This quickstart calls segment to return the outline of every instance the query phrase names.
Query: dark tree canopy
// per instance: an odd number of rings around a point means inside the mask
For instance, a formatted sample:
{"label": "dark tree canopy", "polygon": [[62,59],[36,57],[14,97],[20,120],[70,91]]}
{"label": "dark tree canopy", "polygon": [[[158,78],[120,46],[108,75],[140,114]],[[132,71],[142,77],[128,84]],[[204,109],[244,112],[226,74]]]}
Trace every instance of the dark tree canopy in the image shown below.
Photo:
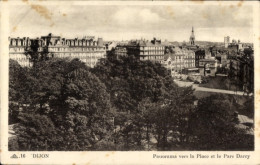
{"label": "dark tree canopy", "polygon": [[[195,98],[192,87],[178,87],[169,73],[161,64],[149,61],[142,61],[133,56],[102,59],[95,68],[89,68],[78,59],[61,59],[37,60],[31,68],[23,68],[15,61],[10,61],[9,119],[11,124],[16,123],[14,130],[16,134],[17,142],[13,140],[8,149],[15,150],[54,150],[69,151],[92,150],[173,150],[253,150],[253,136],[248,134],[243,130],[237,128],[237,121],[235,115],[235,110],[238,106],[231,98],[220,95],[214,95],[198,100],[198,106],[194,105]],[[247,106],[253,111],[252,100],[248,100],[240,110],[247,114]]]}
{"label": "dark tree canopy", "polygon": [[[33,126],[41,127],[41,123],[42,118],[50,123],[53,123],[53,128],[60,136],[57,137],[53,136],[53,141],[58,139],[56,148],[52,148],[46,144],[48,146],[41,145],[35,148],[35,150],[45,150],[45,148],[51,148],[51,150],[87,150],[87,148],[93,146],[96,142],[109,137],[112,130],[110,121],[111,113],[110,98],[106,91],[106,87],[95,75],[90,72],[88,67],[77,59],[71,61],[59,59],[53,59],[51,60],[38,62],[26,72],[25,89],[21,95],[27,94],[27,98],[22,101],[26,102],[26,106],[20,106],[20,107],[25,115],[20,114],[20,116],[19,129],[23,128],[30,129],[37,129]],[[25,136],[31,136],[33,132],[28,132],[24,136],[17,128],[18,141],[22,139],[26,141]],[[26,118],[31,117],[32,119],[33,115],[39,115],[31,122],[35,122],[39,124],[27,124]],[[73,138],[74,143],[66,143],[72,140],[69,138]],[[32,149],[28,146],[23,149],[28,150]],[[15,65],[15,69],[22,69]],[[12,78],[11,76],[11,81],[16,81]],[[41,137],[36,137],[37,141]],[[25,142],[26,143],[32,143],[29,141]],[[19,79],[18,84],[21,84]]]}
{"label": "dark tree canopy", "polygon": [[122,57],[118,59],[106,59],[102,61],[93,69],[93,73],[94,73],[98,76],[100,80],[106,84],[107,88],[110,93],[113,104],[117,108],[122,111],[134,110],[137,106],[139,101],[143,99],[148,98],[155,102],[161,100],[168,95],[168,91],[174,86],[173,80],[167,70],[158,63],[154,63],[150,61],[141,61],[132,56],[128,57]]}
{"label": "dark tree canopy", "polygon": [[26,87],[27,78],[27,74],[28,68],[22,68],[17,61],[11,60],[9,60],[9,122],[10,124],[15,123],[19,120],[18,119],[17,117],[19,113],[19,107],[25,102],[26,98],[28,95]]}
{"label": "dark tree canopy", "polygon": [[193,144],[195,149],[200,150],[253,150],[253,136],[245,133],[245,130],[237,128],[238,121],[235,114],[235,108],[231,101],[235,100],[228,100],[231,99],[227,97],[223,97],[223,95],[213,95],[199,100],[198,106],[194,112],[191,117],[191,121],[189,125],[190,132],[194,135],[194,142]]}

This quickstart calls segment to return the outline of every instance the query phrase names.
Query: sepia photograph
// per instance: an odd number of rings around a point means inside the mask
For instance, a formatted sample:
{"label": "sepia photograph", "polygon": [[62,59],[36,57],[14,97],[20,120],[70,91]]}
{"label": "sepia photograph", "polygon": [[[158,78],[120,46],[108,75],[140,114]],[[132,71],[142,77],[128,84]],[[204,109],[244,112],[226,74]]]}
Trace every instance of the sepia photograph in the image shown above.
{"label": "sepia photograph", "polygon": [[254,55],[253,32],[253,11],[251,5],[237,6],[222,6],[210,5],[192,6],[137,5],[83,6],[77,5],[67,6],[51,5],[44,6],[36,5],[31,1],[23,1],[28,5],[14,6],[9,7],[9,45],[8,134],[8,151],[15,151],[254,151]]}
{"label": "sepia photograph", "polygon": [[181,164],[208,164],[214,162],[218,164],[255,164],[260,162],[258,157],[259,149],[259,99],[258,60],[260,35],[259,2],[234,1],[230,2],[182,1],[175,2],[165,1],[52,1],[12,0],[0,2],[0,27],[1,99],[1,137],[0,162],[6,164],[88,164],[174,164],[174,161]]}

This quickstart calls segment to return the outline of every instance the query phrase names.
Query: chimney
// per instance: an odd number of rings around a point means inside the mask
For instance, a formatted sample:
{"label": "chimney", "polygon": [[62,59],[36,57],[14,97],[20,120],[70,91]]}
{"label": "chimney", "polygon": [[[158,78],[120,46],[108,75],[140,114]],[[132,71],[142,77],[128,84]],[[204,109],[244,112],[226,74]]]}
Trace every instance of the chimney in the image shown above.
{"label": "chimney", "polygon": [[103,39],[102,38],[98,38],[97,45],[101,47],[103,46]]}

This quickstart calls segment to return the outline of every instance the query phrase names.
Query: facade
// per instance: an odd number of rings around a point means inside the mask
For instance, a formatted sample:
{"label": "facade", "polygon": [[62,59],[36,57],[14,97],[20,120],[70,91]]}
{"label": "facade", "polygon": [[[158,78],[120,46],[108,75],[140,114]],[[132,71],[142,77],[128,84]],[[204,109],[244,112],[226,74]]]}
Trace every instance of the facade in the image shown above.
{"label": "facade", "polygon": [[15,60],[22,66],[30,66],[31,64],[29,58],[24,54],[25,52],[26,47],[30,46],[33,41],[29,38],[27,37],[21,38],[17,37],[19,38],[9,38],[9,58]]}
{"label": "facade", "polygon": [[226,49],[229,45],[230,43],[230,38],[231,37],[227,36],[225,37],[224,38],[224,45]]}
{"label": "facade", "polygon": [[126,44],[118,45],[115,49],[115,54],[118,56],[123,55],[121,56],[129,55],[133,55],[137,57],[141,60],[148,60],[156,62],[163,63],[164,59],[165,49],[165,45],[161,42],[162,41],[155,38],[154,39],[150,41],[146,40],[134,40],[130,41]]}
{"label": "facade", "polygon": [[217,60],[213,59],[201,59],[199,62],[199,70],[201,75],[206,76],[215,76],[215,74],[217,70]]}
{"label": "facade", "polygon": [[171,50],[170,51],[169,53],[165,55],[164,66],[173,73],[180,74],[183,69],[185,68],[184,63],[185,65],[184,61],[185,57],[184,53],[183,53],[181,48],[177,47],[173,47],[169,49]]}
{"label": "facade", "polygon": [[128,55],[127,51],[127,47],[123,45],[117,45],[115,48],[115,53],[116,57],[125,56],[127,56]]}
{"label": "facade", "polygon": [[184,68],[194,68],[195,66],[195,52],[191,50],[183,49],[184,57]]}
{"label": "facade", "polygon": [[48,51],[48,56],[54,58],[70,58],[68,59],[78,58],[88,66],[93,68],[101,58],[105,58],[106,53],[106,49],[103,43],[103,39],[99,37],[96,41],[94,37],[84,37],[81,39],[76,38],[74,39],[66,39],[59,36],[55,36],[50,33],[48,36],[42,36],[39,40],[39,38],[35,39],[25,38],[19,39],[21,38],[9,38],[10,43],[9,46],[9,51],[10,59],[16,60],[22,66],[30,66],[29,58],[24,55],[26,48],[28,48],[36,41],[39,47],[39,52],[42,52],[44,49]]}
{"label": "facade", "polygon": [[196,51],[195,54],[195,67],[197,67],[198,69],[199,65],[199,60],[204,59],[205,59],[205,50],[204,49],[200,49]]}
{"label": "facade", "polygon": [[181,77],[184,69],[191,69],[195,67],[195,54],[193,51],[185,49],[182,49],[178,47],[172,47],[167,49],[169,49],[168,55],[167,53],[165,56],[163,66],[169,70],[170,70],[171,73],[173,77]]}

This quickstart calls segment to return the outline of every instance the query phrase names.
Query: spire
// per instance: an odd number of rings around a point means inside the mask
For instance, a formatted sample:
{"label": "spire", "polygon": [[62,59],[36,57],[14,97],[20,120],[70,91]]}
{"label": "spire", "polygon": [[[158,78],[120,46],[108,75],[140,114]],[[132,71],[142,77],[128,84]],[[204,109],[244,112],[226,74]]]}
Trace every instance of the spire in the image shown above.
{"label": "spire", "polygon": [[192,25],[192,32],[190,38],[194,38],[195,40],[194,29]]}
{"label": "spire", "polygon": [[192,32],[190,38],[190,43],[191,45],[195,45],[195,40],[194,29],[192,25]]}

